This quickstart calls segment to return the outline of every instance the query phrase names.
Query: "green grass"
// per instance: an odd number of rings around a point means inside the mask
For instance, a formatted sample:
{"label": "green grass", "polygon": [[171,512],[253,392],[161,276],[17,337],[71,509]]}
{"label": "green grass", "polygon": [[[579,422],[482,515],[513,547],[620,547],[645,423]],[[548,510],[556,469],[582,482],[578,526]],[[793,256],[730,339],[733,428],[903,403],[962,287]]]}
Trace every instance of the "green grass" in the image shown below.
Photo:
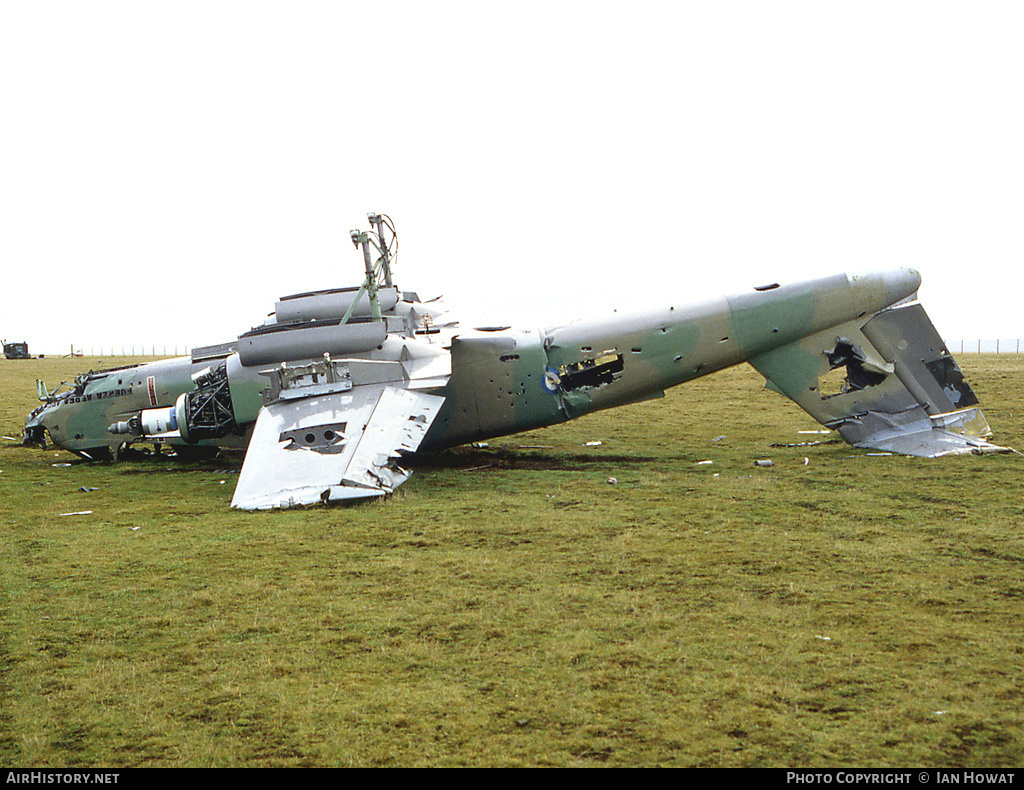
{"label": "green grass", "polygon": [[[1024,645],[1020,637],[1024,600],[1024,465],[1019,454],[930,460],[868,455],[835,440],[797,433],[820,427],[794,405],[762,389],[758,374],[740,367],[677,389],[663,400],[603,413],[570,424],[417,460],[414,477],[389,500],[362,505],[265,513],[234,513],[228,507],[240,457],[184,465],[163,459],[87,466],[66,452],[30,450],[0,439],[0,702],[0,763],[28,766],[442,765],[447,766],[1014,766],[1023,760]],[[998,442],[1024,448],[1021,358],[967,355],[960,360],[981,399]],[[54,384],[91,360],[0,361],[0,434],[18,437],[39,375]],[[777,465],[759,470],[752,461],[769,456]],[[813,447],[770,446],[819,439]]]}

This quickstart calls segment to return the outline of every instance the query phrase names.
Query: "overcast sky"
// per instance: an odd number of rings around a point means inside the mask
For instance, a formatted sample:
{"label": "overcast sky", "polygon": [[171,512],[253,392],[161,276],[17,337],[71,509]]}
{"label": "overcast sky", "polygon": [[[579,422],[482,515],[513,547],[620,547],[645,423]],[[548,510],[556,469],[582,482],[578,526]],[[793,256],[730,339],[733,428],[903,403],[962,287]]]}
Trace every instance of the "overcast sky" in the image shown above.
{"label": "overcast sky", "polygon": [[4,266],[0,337],[27,341],[36,354],[126,346],[193,346],[225,341],[261,322],[282,294],[358,284],[363,262],[347,237],[371,209],[391,215],[399,230],[398,285],[426,296],[444,294],[468,325],[507,323],[546,325],[605,312],[689,302],[774,281],[786,282],[842,272],[914,267],[923,274],[921,298],[945,340],[1022,336],[1024,177],[1024,6],[1018,2],[644,2],[253,2],[0,2],[0,253]]}

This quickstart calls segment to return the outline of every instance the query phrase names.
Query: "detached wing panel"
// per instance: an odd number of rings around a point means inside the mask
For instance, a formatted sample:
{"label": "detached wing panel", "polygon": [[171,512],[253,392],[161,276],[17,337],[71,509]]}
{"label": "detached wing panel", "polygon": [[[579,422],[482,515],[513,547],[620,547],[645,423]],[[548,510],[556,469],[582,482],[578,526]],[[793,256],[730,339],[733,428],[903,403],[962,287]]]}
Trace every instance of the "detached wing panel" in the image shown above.
{"label": "detached wing panel", "polygon": [[768,386],[789,397],[821,423],[838,431],[847,442],[856,446],[924,457],[958,453],[1007,450],[984,440],[992,434],[975,395],[920,304],[916,302],[880,312],[871,317],[840,325],[752,358],[749,362],[768,379]]}
{"label": "detached wing panel", "polygon": [[246,510],[284,508],[342,499],[375,497],[390,493],[410,476],[393,462],[402,454],[416,451],[445,398],[384,383],[359,386],[345,392],[292,400],[281,400],[263,407],[259,413],[231,505]]}

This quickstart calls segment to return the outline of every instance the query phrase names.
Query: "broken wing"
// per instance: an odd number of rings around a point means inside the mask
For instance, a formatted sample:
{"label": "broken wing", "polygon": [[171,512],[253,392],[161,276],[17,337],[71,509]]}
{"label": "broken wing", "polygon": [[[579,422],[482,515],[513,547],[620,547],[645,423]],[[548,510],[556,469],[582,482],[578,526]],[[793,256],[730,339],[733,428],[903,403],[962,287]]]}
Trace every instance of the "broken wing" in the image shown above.
{"label": "broken wing", "polygon": [[410,476],[393,462],[402,454],[416,451],[445,398],[387,383],[359,385],[345,392],[274,402],[260,409],[231,506],[247,510],[283,508],[342,499],[366,498],[390,493]]}
{"label": "broken wing", "polygon": [[920,304],[913,302],[820,332],[750,359],[751,364],[768,379],[768,386],[789,397],[825,426],[838,431],[847,442],[856,446],[930,458],[955,453],[1007,450],[985,441],[992,434],[974,393]]}

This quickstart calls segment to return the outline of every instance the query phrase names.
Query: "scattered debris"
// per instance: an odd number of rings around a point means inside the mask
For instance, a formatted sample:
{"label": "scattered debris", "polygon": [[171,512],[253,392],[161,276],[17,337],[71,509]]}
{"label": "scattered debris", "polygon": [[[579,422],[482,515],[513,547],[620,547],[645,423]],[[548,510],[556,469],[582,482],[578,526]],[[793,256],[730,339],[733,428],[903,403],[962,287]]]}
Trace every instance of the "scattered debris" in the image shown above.
{"label": "scattered debris", "polygon": [[718,442],[726,438],[726,435],[715,436],[711,441],[714,442]]}
{"label": "scattered debris", "polygon": [[823,444],[823,441],[809,441],[811,442],[789,443],[774,443],[770,445],[771,447],[782,448],[809,447]]}
{"label": "scattered debris", "polygon": [[820,640],[827,641],[832,641],[831,637],[816,635],[815,634],[815,638]]}
{"label": "scattered debris", "polygon": [[136,531],[142,528],[139,526],[135,526],[130,528],[131,531]]}
{"label": "scattered debris", "polygon": [[54,463],[50,465],[54,468],[68,467],[71,467],[71,463]]}
{"label": "scattered debris", "polygon": [[84,492],[90,492],[94,491],[99,490],[98,487],[89,487],[83,486],[79,488],[79,491]]}
{"label": "scattered debris", "polygon": [[586,447],[590,447],[599,446],[603,444],[603,442],[601,441],[591,441],[584,443],[583,447],[584,446]]}
{"label": "scattered debris", "polygon": [[712,465],[714,462],[711,460],[703,460],[696,462],[695,466],[696,465]]}
{"label": "scattered debris", "polygon": [[804,465],[807,466],[809,465],[809,457],[804,457]]}
{"label": "scattered debris", "polygon": [[3,435],[1,438],[12,441],[20,441],[15,437]]}
{"label": "scattered debris", "polygon": [[489,447],[488,442],[475,442],[471,444],[472,448],[477,449],[485,449]]}
{"label": "scattered debris", "polygon": [[833,432],[829,429],[824,429],[822,430],[802,430],[797,432],[800,434],[808,435],[813,434],[829,434]]}
{"label": "scattered debris", "polygon": [[84,511],[68,512],[59,514],[59,516],[70,516],[89,515],[94,512],[90,510],[86,510],[88,511]]}
{"label": "scattered debris", "polygon": [[772,467],[776,464],[770,459],[759,459],[754,461],[754,466],[764,468]]}
{"label": "scattered debris", "polygon": [[610,477],[607,479],[607,483],[612,485],[617,484],[618,480],[614,477]]}

